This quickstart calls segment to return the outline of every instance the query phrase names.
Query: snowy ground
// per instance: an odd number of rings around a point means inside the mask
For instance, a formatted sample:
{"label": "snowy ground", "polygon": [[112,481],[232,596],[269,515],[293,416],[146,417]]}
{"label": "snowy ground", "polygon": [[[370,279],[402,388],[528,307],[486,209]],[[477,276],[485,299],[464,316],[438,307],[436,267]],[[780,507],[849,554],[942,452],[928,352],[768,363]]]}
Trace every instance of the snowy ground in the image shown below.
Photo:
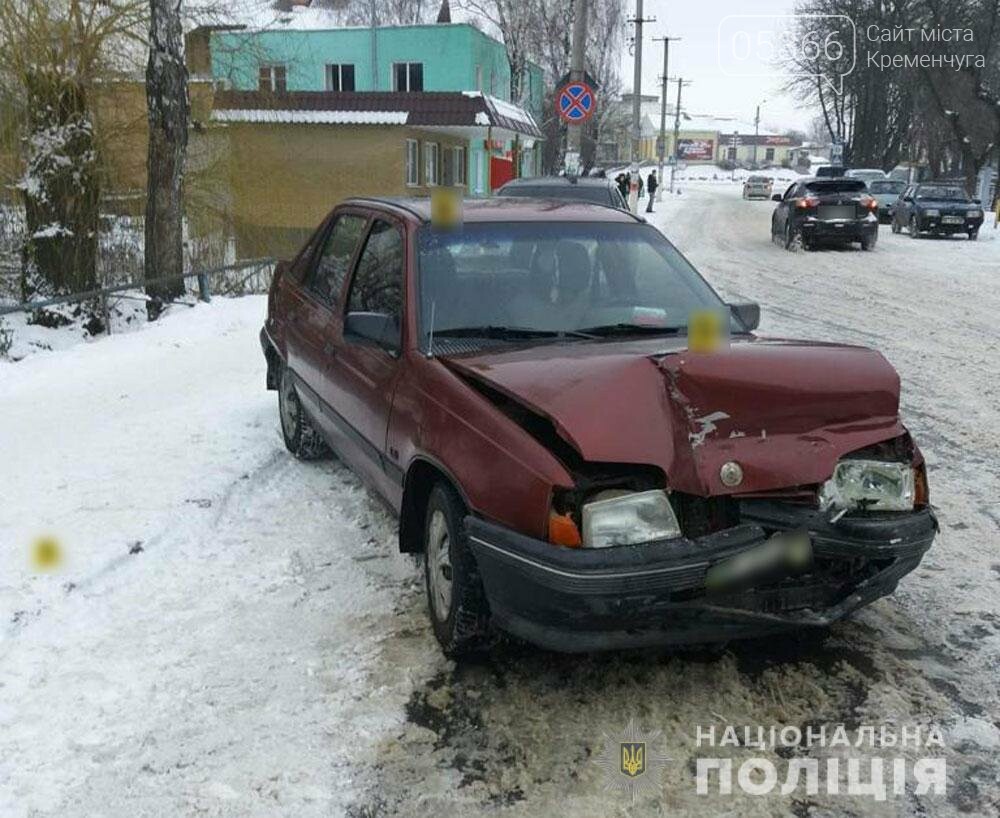
{"label": "snowy ground", "polygon": [[[394,554],[393,521],[352,475],[335,461],[308,465],[294,461],[280,444],[273,393],[266,393],[257,336],[264,298],[218,299],[134,331],[0,365],[0,816],[319,816],[785,814],[995,815],[1000,807],[1000,470],[1000,351],[998,345],[1000,242],[988,224],[979,243],[882,235],[876,251],[785,252],[767,239],[771,203],[741,201],[738,187],[705,183],[660,206],[654,219],[724,293],[762,301],[766,333],[863,342],[882,350],[902,373],[904,414],[926,453],[943,530],[928,558],[894,595],[835,628],[827,641],[791,638],[738,645],[723,653],[637,654],[566,657],[506,644],[483,661],[459,667],[442,659],[425,621],[420,573],[410,559]],[[693,781],[695,725],[878,724],[940,724],[948,741],[949,785],[947,797],[906,795],[884,801],[824,794],[696,796]],[[668,762],[660,799],[607,793],[593,757],[634,718],[644,730],[661,729]],[[53,533],[64,545],[67,561],[56,575],[35,575],[28,564],[28,544],[39,533]],[[735,759],[779,754],[738,748]]]}

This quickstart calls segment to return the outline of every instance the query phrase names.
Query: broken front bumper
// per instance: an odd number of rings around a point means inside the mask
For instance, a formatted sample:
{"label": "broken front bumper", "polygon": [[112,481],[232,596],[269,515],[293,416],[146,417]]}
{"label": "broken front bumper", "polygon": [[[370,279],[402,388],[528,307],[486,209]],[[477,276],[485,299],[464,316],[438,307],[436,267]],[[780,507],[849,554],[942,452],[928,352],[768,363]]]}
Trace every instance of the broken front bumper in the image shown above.
{"label": "broken front bumper", "polygon": [[[817,511],[778,503],[743,503],[742,524],[695,540],[681,539],[605,549],[568,549],[530,538],[475,517],[466,518],[470,547],[475,555],[496,625],[543,648],[574,652],[725,641],[807,626],[826,626],[895,589],[900,578],[912,571],[930,546],[938,526],[929,510],[905,514],[844,517],[833,525]],[[709,591],[705,584],[708,570],[722,561],[762,545],[773,531],[804,530],[809,534],[815,561],[809,571],[737,592]]]}

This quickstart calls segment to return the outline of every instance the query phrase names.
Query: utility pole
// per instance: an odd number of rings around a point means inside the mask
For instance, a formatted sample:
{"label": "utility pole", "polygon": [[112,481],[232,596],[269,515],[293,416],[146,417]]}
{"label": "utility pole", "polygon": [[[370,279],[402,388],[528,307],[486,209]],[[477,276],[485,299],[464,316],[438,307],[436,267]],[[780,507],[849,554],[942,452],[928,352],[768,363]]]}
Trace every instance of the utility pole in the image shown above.
{"label": "utility pole", "polygon": [[[587,25],[588,0],[574,0],[574,20],[572,34],[570,80],[574,82],[583,82],[585,78],[585,52]],[[578,175],[582,165],[581,161],[583,124],[570,123],[567,127],[567,161],[573,153]],[[567,171],[574,162],[566,161]]]}
{"label": "utility pole", "polygon": [[630,22],[635,24],[634,47],[634,69],[633,88],[631,161],[630,174],[629,209],[634,213],[638,213],[638,198],[640,150],[641,142],[641,93],[642,79],[641,75],[642,55],[642,31],[644,22],[652,22],[655,18],[643,19],[643,0],[636,0],[636,10],[635,17]]}
{"label": "utility pole", "polygon": [[673,193],[674,189],[674,177],[679,158],[679,147],[678,142],[681,107],[681,93],[683,85],[690,85],[691,81],[685,81],[680,77],[676,78],[677,86],[677,91],[673,137],[673,162],[671,169],[670,192]]}
{"label": "utility pole", "polygon": [[664,166],[666,147],[666,106],[668,81],[669,45],[670,41],[678,41],[683,38],[665,36],[661,38],[654,38],[654,41],[662,41],[664,49],[663,66],[663,72],[661,76],[661,99],[659,144],[658,146],[657,201],[662,201]]}
{"label": "utility pole", "polygon": [[757,104],[754,123],[755,127],[755,137],[752,152],[752,165],[755,170],[757,166],[757,146],[759,135],[760,110],[761,106],[767,100],[763,100]]}

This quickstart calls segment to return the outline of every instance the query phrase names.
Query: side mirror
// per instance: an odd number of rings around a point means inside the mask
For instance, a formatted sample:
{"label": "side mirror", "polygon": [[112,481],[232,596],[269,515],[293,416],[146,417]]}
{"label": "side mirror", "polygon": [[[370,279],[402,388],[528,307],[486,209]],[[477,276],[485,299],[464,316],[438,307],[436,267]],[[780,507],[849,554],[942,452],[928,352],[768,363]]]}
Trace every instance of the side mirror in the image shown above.
{"label": "side mirror", "polygon": [[981,205],[982,204],[981,199],[977,198],[971,199],[973,204]]}
{"label": "side mirror", "polygon": [[913,198],[909,196],[903,196],[901,198],[903,202],[912,202]]}
{"label": "side mirror", "polygon": [[381,347],[393,353],[398,352],[400,344],[400,324],[396,316],[383,313],[367,312],[351,312],[346,315],[344,327],[344,335],[347,340],[365,341]]}
{"label": "side mirror", "polygon": [[759,327],[761,310],[759,303],[753,302],[748,302],[744,303],[733,303],[728,305],[733,315],[751,332]]}
{"label": "side mirror", "polygon": [[774,194],[771,196],[771,200],[775,202],[781,202],[783,198],[781,194]]}

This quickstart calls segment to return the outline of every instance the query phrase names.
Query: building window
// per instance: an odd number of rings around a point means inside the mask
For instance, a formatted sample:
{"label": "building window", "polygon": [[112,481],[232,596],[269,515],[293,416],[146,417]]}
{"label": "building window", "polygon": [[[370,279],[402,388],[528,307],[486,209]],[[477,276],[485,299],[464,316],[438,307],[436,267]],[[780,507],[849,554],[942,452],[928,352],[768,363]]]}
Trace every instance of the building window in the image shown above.
{"label": "building window", "polygon": [[497,75],[495,71],[491,69],[490,76],[490,95],[496,96]]}
{"label": "building window", "polygon": [[408,63],[393,63],[394,91],[413,92],[423,91],[423,63],[412,62]]}
{"label": "building window", "polygon": [[270,65],[262,65],[259,69],[259,82],[258,87],[260,91],[269,92],[285,92],[287,88],[286,83],[286,66],[279,64],[274,64]]}
{"label": "building window", "polygon": [[766,148],[765,153],[765,161],[773,161],[775,157],[775,148]]}
{"label": "building window", "polygon": [[475,67],[475,89],[481,92],[483,89],[483,70],[481,65],[477,64]]}
{"label": "building window", "polygon": [[727,157],[729,161],[736,161],[737,157],[737,147],[729,147],[727,150]]}
{"label": "building window", "polygon": [[436,143],[424,143],[425,167],[425,185],[431,186],[439,184],[439,174],[440,170],[439,161],[439,145]]}
{"label": "building window", "polygon": [[355,89],[355,66],[352,64],[326,64],[326,90],[338,92],[353,92]]}
{"label": "building window", "polygon": [[405,147],[405,182],[407,186],[419,186],[419,144],[417,140],[413,139],[407,139]]}
{"label": "building window", "polygon": [[459,186],[465,186],[467,178],[467,152],[465,147],[455,147],[452,151],[452,161],[453,165],[452,176],[452,184]]}

